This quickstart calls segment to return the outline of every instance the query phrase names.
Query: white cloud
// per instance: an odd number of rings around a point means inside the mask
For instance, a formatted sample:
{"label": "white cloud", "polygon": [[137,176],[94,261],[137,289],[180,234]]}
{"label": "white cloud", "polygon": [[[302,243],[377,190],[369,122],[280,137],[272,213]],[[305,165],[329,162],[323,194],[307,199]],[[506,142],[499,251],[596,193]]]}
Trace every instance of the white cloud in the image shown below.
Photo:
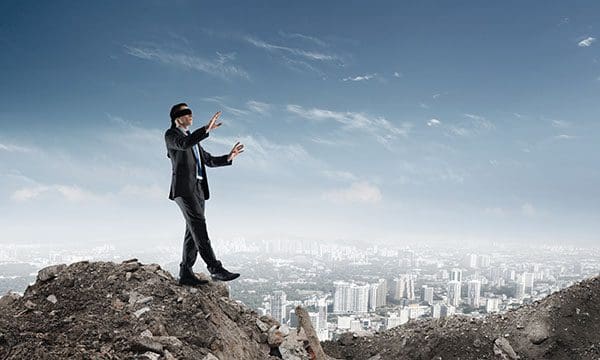
{"label": "white cloud", "polygon": [[349,181],[355,181],[357,180],[357,176],[350,172],[346,171],[345,171],[324,170],[322,173],[325,177],[336,180]]}
{"label": "white cloud", "polygon": [[431,127],[436,127],[440,125],[441,125],[441,121],[437,119],[434,118],[427,121],[427,125]]}
{"label": "white cloud", "polygon": [[166,189],[155,184],[146,186],[142,185],[127,185],[123,187],[120,191],[120,195],[129,196],[137,198],[154,199],[165,199],[168,193],[167,189]]}
{"label": "white cloud", "polygon": [[592,44],[596,39],[593,37],[589,37],[585,39],[578,42],[578,46],[581,47],[590,47]]}
{"label": "white cloud", "polygon": [[350,187],[328,191],[323,194],[324,199],[337,203],[372,203],[372,204],[381,202],[382,196],[380,189],[376,186],[367,182],[355,182]]}
{"label": "white cloud", "polygon": [[554,137],[555,139],[564,140],[569,140],[574,139],[577,137],[573,135],[561,134]]}
{"label": "white cloud", "polygon": [[479,115],[471,114],[466,113],[462,115],[469,120],[467,121],[463,121],[456,124],[450,125],[447,127],[449,135],[464,137],[471,137],[481,135],[490,131],[496,127],[484,117]]}
{"label": "white cloud", "polygon": [[373,117],[364,113],[348,112],[339,112],[323,109],[314,108],[310,109],[306,109],[298,105],[288,104],[287,111],[298,116],[315,121],[323,121],[332,120],[342,125],[342,128],[347,131],[362,130],[372,135],[377,141],[383,145],[388,146],[390,142],[396,139],[400,136],[407,136],[411,127],[411,123],[403,123],[399,128],[383,117]]}
{"label": "white cloud", "polygon": [[27,153],[32,152],[35,150],[34,149],[30,147],[26,147],[18,145],[10,144],[6,144],[0,143],[0,151],[15,152],[20,152]]}
{"label": "white cloud", "polygon": [[367,81],[374,78],[377,74],[367,74],[365,75],[361,75],[353,77],[348,77],[343,79],[344,82],[349,81],[354,81],[352,82],[361,81]]}
{"label": "white cloud", "polygon": [[251,100],[246,103],[246,105],[249,109],[253,111],[261,114],[264,115],[268,114],[271,107],[271,105],[266,103],[252,100]]}
{"label": "white cloud", "polygon": [[226,79],[236,77],[248,79],[250,75],[239,66],[228,64],[235,59],[235,54],[222,54],[217,52],[217,59],[211,60],[197,56],[171,52],[165,51],[156,47],[152,48],[148,47],[139,47],[124,45],[126,53],[130,55],[141,59],[158,61],[165,64],[177,66],[187,69],[195,70]]}
{"label": "white cloud", "polygon": [[80,187],[71,185],[62,185],[58,184],[52,185],[48,185],[38,184],[38,185],[22,188],[14,192],[11,197],[14,200],[20,202],[32,200],[39,197],[43,194],[48,193],[60,194],[66,200],[71,202],[94,201],[102,200],[102,197]]}
{"label": "white cloud", "polygon": [[561,120],[552,120],[552,126],[556,128],[567,128],[571,126],[571,123],[567,121]]}
{"label": "white cloud", "polygon": [[216,96],[214,97],[202,98],[201,100],[208,102],[211,102],[219,104],[224,110],[232,115],[237,116],[244,116],[249,114],[249,112],[248,111],[233,107],[226,105],[224,102],[225,98]]}
{"label": "white cloud", "polygon": [[395,72],[394,71],[393,76],[397,78],[401,78],[403,75],[403,74],[399,72]]}
{"label": "white cloud", "polygon": [[316,37],[302,34],[298,33],[286,33],[282,31],[279,31],[279,35],[283,37],[288,38],[299,39],[311,42],[322,47],[328,47],[328,44],[322,40]]}
{"label": "white cloud", "polygon": [[259,48],[265,49],[270,52],[287,53],[296,56],[302,57],[312,61],[335,61],[340,59],[336,55],[323,53],[319,52],[284,46],[271,44],[257,38],[249,36],[245,36],[244,40],[253,45]]}

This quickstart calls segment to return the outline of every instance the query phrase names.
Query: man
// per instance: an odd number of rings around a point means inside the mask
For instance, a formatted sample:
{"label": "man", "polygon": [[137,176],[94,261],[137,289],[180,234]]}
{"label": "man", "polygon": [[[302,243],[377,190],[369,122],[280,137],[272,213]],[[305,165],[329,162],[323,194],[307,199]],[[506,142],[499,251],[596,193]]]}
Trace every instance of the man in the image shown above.
{"label": "man", "polygon": [[171,159],[172,167],[172,178],[169,199],[174,200],[180,208],[186,221],[186,228],[184,240],[182,260],[180,264],[179,283],[183,285],[201,285],[209,281],[197,278],[194,274],[192,269],[197,257],[198,251],[206,264],[213,280],[229,281],[239,277],[239,274],[230,272],[223,267],[221,262],[216,259],[208,236],[204,214],[204,202],[209,199],[209,190],[205,166],[214,167],[231,165],[234,158],[243,151],[243,145],[237,142],[228,155],[214,157],[200,146],[199,142],[209,136],[209,132],[221,126],[217,121],[221,114],[220,110],[213,116],[208,124],[192,132],[188,131],[193,121],[192,111],[185,102],[173,106],[170,112],[171,126],[165,133],[165,139],[167,150],[167,156]]}

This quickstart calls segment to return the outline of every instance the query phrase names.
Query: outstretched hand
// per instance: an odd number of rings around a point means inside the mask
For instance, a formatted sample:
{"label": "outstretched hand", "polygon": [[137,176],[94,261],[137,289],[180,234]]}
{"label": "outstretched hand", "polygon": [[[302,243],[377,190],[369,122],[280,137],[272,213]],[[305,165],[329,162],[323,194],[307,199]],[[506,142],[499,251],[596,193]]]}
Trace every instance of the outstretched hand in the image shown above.
{"label": "outstretched hand", "polygon": [[227,160],[230,161],[231,161],[237,156],[244,151],[244,149],[243,151],[244,145],[239,142],[237,142],[233,147],[228,156]]}
{"label": "outstretched hand", "polygon": [[217,123],[217,121],[219,118],[222,112],[220,111],[219,111],[215,113],[209,122],[206,126],[206,132],[210,132],[209,131],[218,127],[222,125],[222,122]]}

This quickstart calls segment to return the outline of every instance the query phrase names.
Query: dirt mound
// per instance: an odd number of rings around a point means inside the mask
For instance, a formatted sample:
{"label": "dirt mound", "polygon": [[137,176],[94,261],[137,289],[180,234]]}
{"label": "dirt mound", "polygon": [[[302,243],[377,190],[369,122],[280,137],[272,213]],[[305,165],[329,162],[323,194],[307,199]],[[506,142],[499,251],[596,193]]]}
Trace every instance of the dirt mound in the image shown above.
{"label": "dirt mound", "polygon": [[345,334],[339,341],[323,343],[324,351],[331,356],[342,359],[395,359],[544,359],[600,359],[600,276],[584,281],[549,296],[542,300],[501,315],[494,315],[479,319],[457,316],[439,320],[424,320],[412,321],[404,325],[370,337],[357,337],[352,334]]}
{"label": "dirt mound", "polygon": [[0,299],[0,359],[245,359],[279,359],[283,354],[290,359],[308,359],[302,337],[269,317],[260,317],[252,310],[230,299],[227,288],[223,283],[213,282],[196,288],[179,286],[169,272],[162,270],[158,264],[144,265],[133,259],[119,264],[108,262],[80,262],[69,265],[56,265],[40,270],[36,283],[28,287],[23,296],[8,294]]}

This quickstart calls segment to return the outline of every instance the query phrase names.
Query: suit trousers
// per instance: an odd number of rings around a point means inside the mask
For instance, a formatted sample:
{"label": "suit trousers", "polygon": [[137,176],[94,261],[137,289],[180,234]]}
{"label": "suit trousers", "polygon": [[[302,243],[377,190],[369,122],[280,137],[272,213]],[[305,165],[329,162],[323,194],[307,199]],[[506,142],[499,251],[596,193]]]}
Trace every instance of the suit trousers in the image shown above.
{"label": "suit trousers", "polygon": [[217,260],[211,245],[207,230],[205,216],[204,217],[205,202],[203,193],[200,184],[200,180],[197,180],[194,193],[190,196],[178,196],[174,200],[181,210],[185,219],[186,225],[183,248],[181,267],[191,270],[196,261],[198,252],[206,264],[209,269],[218,267],[220,264]]}

